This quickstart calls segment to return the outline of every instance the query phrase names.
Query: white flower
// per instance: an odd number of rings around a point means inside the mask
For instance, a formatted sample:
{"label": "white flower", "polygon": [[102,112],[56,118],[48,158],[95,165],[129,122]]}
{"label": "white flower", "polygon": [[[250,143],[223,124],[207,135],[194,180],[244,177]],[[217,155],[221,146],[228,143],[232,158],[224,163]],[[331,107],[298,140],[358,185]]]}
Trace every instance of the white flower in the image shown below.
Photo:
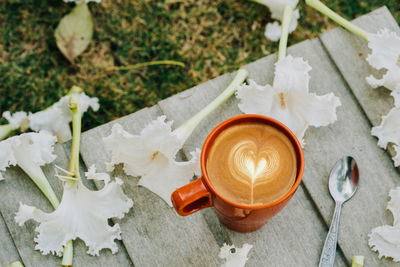
{"label": "white flower", "polygon": [[281,20],[283,12],[284,7],[287,5],[289,5],[292,9],[293,7],[294,10],[298,3],[298,0],[254,0],[254,2],[256,2],[260,4],[262,4],[268,7],[271,13],[271,17],[274,19],[279,20]]}
{"label": "white flower", "polygon": [[253,246],[246,243],[247,244],[244,244],[242,248],[237,248],[236,249],[234,245],[229,245],[225,244],[221,247],[219,255],[218,254],[219,258],[224,259],[226,260],[224,264],[221,265],[221,267],[241,267],[245,266],[247,260],[248,260],[247,256],[250,250]]}
{"label": "white flower", "polygon": [[15,130],[21,128],[22,131],[25,131],[29,126],[28,127],[29,124],[27,116],[27,113],[22,111],[15,112],[15,113],[11,115],[12,114],[8,111],[4,111],[6,112],[3,112],[2,116],[7,119],[11,126],[12,130]]}
{"label": "white flower", "polygon": [[121,125],[115,124],[110,135],[104,138],[106,148],[110,151],[112,156],[111,161],[112,164],[124,163],[124,169],[127,174],[134,176],[142,176],[138,184],[143,186],[158,195],[168,204],[172,206],[170,198],[173,191],[178,188],[188,183],[194,174],[200,174],[199,149],[191,153],[192,156],[190,161],[182,162],[178,162],[175,160],[177,152],[181,149],[184,141],[179,138],[171,129],[172,122],[165,122],[167,116],[160,116],[144,128],[139,135],[133,135],[123,130]]}
{"label": "white flower", "polygon": [[321,96],[309,92],[309,83],[310,77],[308,73],[311,69],[308,63],[301,58],[294,58],[290,55],[275,64],[275,76],[273,86],[268,85],[262,86],[249,79],[249,84],[238,87],[236,95],[240,100],[239,107],[241,111],[247,114],[260,114],[274,118],[286,125],[296,135],[300,142],[303,142],[303,137],[306,130],[309,126],[321,127],[332,123],[337,120],[336,112],[336,108],[341,105],[339,98],[332,93]]}
{"label": "white flower", "polygon": [[371,75],[366,78],[367,82],[373,87],[383,86],[392,91],[392,96],[394,97],[396,106],[400,108],[400,37],[394,32],[392,32],[387,29],[382,29],[376,34],[368,34],[367,37],[369,42],[368,45],[372,52],[367,58],[368,63],[378,70],[385,69],[386,72],[381,79],[377,79]]}
{"label": "white flower", "polygon": [[[298,0],[253,0],[253,1],[264,5],[268,7],[271,13],[271,18],[281,21],[284,8],[287,4],[294,10],[298,3]],[[265,36],[272,41],[277,41],[280,39],[281,31],[281,27],[279,23],[275,21],[275,22],[266,24]],[[289,29],[289,33],[293,32],[297,26],[297,21],[300,17],[299,10],[295,9],[293,15]]]}
{"label": "white flower", "polygon": [[388,114],[382,117],[381,125],[373,127],[370,133],[378,138],[378,146],[385,148],[387,147],[388,143],[393,143],[396,153],[397,154],[393,157],[394,163],[396,167],[400,165],[400,153],[399,155],[400,149],[400,108],[395,107],[390,110]]}
{"label": "white flower", "polygon": [[[279,41],[281,34],[281,25],[279,22],[275,21],[275,22],[266,24],[265,33],[264,33],[266,37],[267,38],[272,41]],[[297,21],[299,18],[300,17],[299,10],[295,10],[293,14],[289,28],[289,33],[292,33],[297,27]]]}
{"label": "white flower", "polygon": [[115,182],[109,182],[110,178],[107,174],[96,174],[93,165],[90,169],[91,179],[104,180],[105,185],[101,190],[95,191],[90,190],[78,179],[72,184],[67,181],[64,185],[64,190],[62,199],[60,204],[54,212],[50,213],[46,213],[37,208],[20,203],[20,207],[15,217],[15,221],[21,226],[29,219],[33,219],[39,223],[35,230],[38,234],[35,240],[37,244],[35,248],[39,250],[45,255],[51,253],[60,256],[64,246],[68,241],[78,238],[82,239],[88,247],[88,254],[93,255],[99,255],[99,250],[109,248],[113,253],[117,252],[118,248],[114,240],[121,239],[121,231],[119,225],[110,226],[107,219],[114,218],[123,218],[124,214],[128,212],[134,202],[126,196],[121,189],[122,181],[116,177]]}
{"label": "white flower", "polygon": [[379,258],[384,257],[391,257],[396,262],[400,262],[400,187],[390,190],[389,195],[391,199],[388,204],[387,209],[390,210],[393,215],[394,221],[393,226],[387,225],[382,226],[374,228],[369,235],[369,245],[372,250],[378,252]]}
{"label": "white flower", "polygon": [[[71,132],[69,124],[72,121],[71,112],[69,108],[69,101],[70,95],[65,95],[67,96],[62,97],[59,101],[52,106],[42,111],[37,112],[29,115],[30,127],[33,131],[47,130],[51,132],[58,137],[59,142],[64,142],[71,138]],[[80,93],[80,108],[82,114],[87,111],[90,106],[95,112],[99,109],[98,98],[91,98],[84,93]]]}
{"label": "white flower", "polygon": [[40,166],[51,162],[57,157],[54,153],[54,145],[56,141],[56,138],[48,132],[44,131],[37,133],[27,133],[9,138],[0,142],[0,171],[5,171],[8,166],[14,165],[18,165],[30,176],[37,177],[41,175]]}

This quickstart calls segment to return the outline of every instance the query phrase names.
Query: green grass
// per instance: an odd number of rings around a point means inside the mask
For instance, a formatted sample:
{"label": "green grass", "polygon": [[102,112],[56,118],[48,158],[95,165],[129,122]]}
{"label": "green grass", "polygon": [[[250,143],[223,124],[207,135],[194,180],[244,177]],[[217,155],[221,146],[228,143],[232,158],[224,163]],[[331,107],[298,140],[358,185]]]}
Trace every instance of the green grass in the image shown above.
{"label": "green grass", "polygon": [[[84,117],[84,130],[155,104],[160,100],[205,81],[234,70],[243,65],[277,51],[277,43],[272,43],[264,37],[265,24],[270,20],[267,8],[261,5],[243,0],[167,0],[161,1],[137,0],[133,1],[113,0],[105,0],[100,4],[91,3],[89,6],[94,18],[95,28],[94,39],[87,49],[76,61],[75,65],[71,65],[57,49],[53,33],[62,16],[69,12],[74,5],[57,0],[8,0],[0,2],[0,114],[6,110],[38,111],[50,105],[66,93],[72,85],[81,86],[90,96],[96,96],[100,99],[101,109],[95,113],[91,111]],[[398,0],[377,1],[333,0],[326,1],[331,8],[348,18],[353,18],[384,5],[388,7],[398,22],[400,22],[400,13]],[[333,23],[308,7],[302,2],[300,24],[295,33],[289,37],[289,45],[314,37],[324,29],[335,27]],[[136,63],[166,59],[181,61],[187,65],[183,68],[176,66],[151,66],[132,71],[105,71],[106,67],[136,64]]]}

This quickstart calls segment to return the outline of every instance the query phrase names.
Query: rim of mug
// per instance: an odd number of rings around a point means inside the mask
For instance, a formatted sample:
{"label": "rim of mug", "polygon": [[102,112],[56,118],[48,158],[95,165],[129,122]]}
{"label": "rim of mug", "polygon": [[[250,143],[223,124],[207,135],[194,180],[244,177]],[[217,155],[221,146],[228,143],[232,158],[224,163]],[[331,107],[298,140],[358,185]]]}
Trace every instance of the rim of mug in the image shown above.
{"label": "rim of mug", "polygon": [[[230,205],[243,209],[252,210],[264,209],[270,207],[276,206],[290,197],[297,189],[301,182],[304,170],[305,163],[303,150],[301,145],[294,133],[286,126],[282,123],[270,117],[265,116],[257,114],[242,114],[230,118],[224,121],[215,127],[210,133],[207,137],[204,143],[202,148],[200,161],[201,165],[202,175],[208,187],[212,192],[214,194]],[[250,118],[259,119],[270,122],[273,126],[277,126],[281,128],[286,132],[286,136],[294,142],[296,147],[297,147],[296,152],[298,151],[300,155],[300,164],[298,172],[296,176],[296,181],[288,192],[282,197],[276,201],[261,205],[249,205],[239,204],[231,201],[224,197],[216,191],[211,182],[208,176],[206,169],[206,159],[205,150],[211,145],[210,143],[215,135],[219,132],[220,129],[231,123],[235,121],[244,120]]]}

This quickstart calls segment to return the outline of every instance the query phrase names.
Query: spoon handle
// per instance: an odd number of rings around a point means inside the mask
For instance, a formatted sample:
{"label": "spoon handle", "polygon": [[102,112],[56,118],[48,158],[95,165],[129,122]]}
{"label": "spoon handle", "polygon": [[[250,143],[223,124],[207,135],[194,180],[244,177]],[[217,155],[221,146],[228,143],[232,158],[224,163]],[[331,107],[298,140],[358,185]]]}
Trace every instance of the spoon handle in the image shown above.
{"label": "spoon handle", "polygon": [[335,209],[333,217],[329,231],[326,238],[320,259],[319,266],[320,267],[333,267],[336,253],[336,251],[338,234],[341,211],[342,203],[338,202],[336,202]]}

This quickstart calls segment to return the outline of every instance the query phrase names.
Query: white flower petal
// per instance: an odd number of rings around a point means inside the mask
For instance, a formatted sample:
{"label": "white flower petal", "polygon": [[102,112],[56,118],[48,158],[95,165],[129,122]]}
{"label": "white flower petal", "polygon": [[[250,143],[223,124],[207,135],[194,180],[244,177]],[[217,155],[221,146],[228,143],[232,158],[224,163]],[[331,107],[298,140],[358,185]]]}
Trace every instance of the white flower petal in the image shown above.
{"label": "white flower petal", "polygon": [[124,171],[128,174],[134,176],[138,176],[142,175],[152,168],[147,166],[151,165],[153,155],[156,153],[148,149],[145,145],[140,136],[132,135],[124,130],[121,125],[115,124],[112,128],[112,133],[108,136],[103,139],[107,150],[111,151],[111,164],[115,164],[124,163]]}
{"label": "white flower petal", "polygon": [[5,171],[8,166],[14,166],[17,164],[13,151],[13,142],[10,141],[13,137],[11,138],[10,138],[0,142],[0,171]]}
{"label": "white flower petal", "polygon": [[276,21],[272,23],[267,23],[266,26],[264,34],[266,38],[274,42],[279,40],[281,35],[281,25]]}
{"label": "white flower petal", "polygon": [[276,93],[274,89],[268,84],[264,86],[258,85],[254,80],[248,79],[249,84],[243,84],[237,88],[236,97],[240,100],[238,106],[240,110],[244,113],[249,114],[259,114],[268,116],[271,112],[271,108],[273,104],[274,100],[274,96]]}
{"label": "white flower petal", "polygon": [[225,260],[224,264],[221,265],[221,267],[244,267],[248,259],[247,256],[249,252],[253,246],[246,243],[244,244],[242,248],[237,248],[236,249],[234,245],[227,245],[226,242],[220,250],[219,257],[220,258]]}
{"label": "white flower petal", "polygon": [[395,167],[396,167],[400,166],[400,146],[396,145],[393,145],[394,149],[396,153],[397,154],[393,156],[392,159],[394,162]]}
{"label": "white flower petal", "polygon": [[378,145],[383,148],[386,148],[389,142],[393,143],[400,146],[400,109],[395,107],[390,110],[388,114],[382,117],[381,125],[373,127],[371,131],[371,135],[378,137]]}
{"label": "white flower petal", "polygon": [[367,61],[368,61],[370,65],[379,70],[383,68],[389,69],[398,64],[400,53],[400,37],[394,32],[392,32],[387,29],[383,29],[375,34],[371,34],[367,35],[368,43],[368,47],[372,50],[371,54],[367,57]]}
{"label": "white flower petal", "polygon": [[369,244],[372,250],[378,252],[379,258],[384,257],[389,257],[398,262],[400,261],[400,187],[398,187],[389,191],[390,200],[388,203],[387,209],[390,210],[393,215],[394,221],[393,226],[387,225],[382,226],[374,228],[369,235]]}
{"label": "white flower petal", "polygon": [[163,154],[168,158],[174,157],[181,147],[181,140],[178,140],[177,137],[172,134],[172,128],[171,128],[173,121],[165,122],[167,116],[163,115],[154,120],[143,129],[140,134],[141,138],[145,138],[152,141],[147,143],[147,147],[152,150],[159,151]]}
{"label": "white flower petal", "polygon": [[58,138],[59,142],[63,142],[68,140],[72,137],[71,132],[69,125],[72,119],[71,115],[67,116],[63,115],[63,111],[58,108],[52,107],[45,110],[34,113],[34,114],[30,113],[28,117],[30,124],[30,128],[34,131],[46,130],[51,132]]}
{"label": "white flower petal", "polygon": [[378,258],[387,257],[393,258],[393,261],[398,262],[400,261],[400,227],[394,227],[387,225],[374,228],[369,235],[369,245],[373,251],[378,252]]}
{"label": "white flower petal", "polygon": [[29,220],[32,219],[36,221],[39,221],[43,219],[43,216],[45,216],[45,213],[35,207],[26,205],[20,202],[19,205],[20,203],[19,209],[14,218],[16,222],[19,226],[23,226],[24,223]]}
{"label": "white flower petal", "polygon": [[21,127],[26,129],[26,127],[24,127],[24,124],[26,124],[28,119],[27,113],[23,111],[19,111],[12,114],[8,111],[4,111],[6,112],[3,112],[2,116],[7,119],[7,120],[10,124],[12,129],[15,130],[20,128]]}
{"label": "white flower petal", "polygon": [[[276,21],[272,23],[267,23],[266,26],[264,34],[266,37],[268,39],[272,41],[278,41],[280,38],[282,29],[280,23]],[[297,21],[300,15],[298,9],[296,9],[293,14],[293,16],[291,22],[289,26],[289,33],[291,33],[296,29],[297,25]]]}
{"label": "white flower petal", "polygon": [[390,201],[388,202],[387,209],[390,210],[393,216],[394,220],[393,226],[399,227],[400,225],[400,187],[398,187],[389,191],[389,193]]}
{"label": "white flower petal", "polygon": [[287,5],[291,6],[294,9],[298,3],[298,0],[254,0],[254,2],[256,2],[260,4],[262,4],[268,7],[271,13],[271,17],[277,20],[281,20],[283,12],[284,7]]}
{"label": "white flower petal", "polygon": [[297,111],[307,122],[311,126],[317,127],[329,125],[337,120],[336,111],[337,107],[341,106],[340,99],[332,93],[321,96],[318,96],[312,92],[307,95],[301,94],[296,94],[299,98],[292,100],[299,103],[296,106]]}
{"label": "white flower petal", "polygon": [[394,93],[399,94],[400,92],[400,66],[395,65],[387,70],[387,72],[383,75],[381,79],[377,79],[371,75],[366,78],[366,81],[374,88],[381,86],[383,86],[390,90]]}
{"label": "white flower petal", "polygon": [[296,136],[303,145],[303,137],[306,130],[309,126],[319,127],[328,125],[336,120],[336,109],[340,104],[340,100],[331,93],[323,96],[318,96],[313,93],[309,93],[309,83],[310,77],[308,73],[311,69],[308,63],[301,58],[293,58],[290,55],[276,63],[274,86],[267,85],[263,86],[257,85],[254,81],[250,80],[248,85],[243,85],[238,87],[236,95],[240,101],[238,106],[241,111],[247,114],[259,114],[271,117],[285,124]]}
{"label": "white flower petal", "polygon": [[390,95],[394,98],[394,104],[396,108],[400,108],[400,90],[396,91],[392,91]]}
{"label": "white flower petal", "polygon": [[145,187],[149,190],[161,197],[168,205],[172,207],[171,196],[172,192],[190,182],[191,179],[195,174],[198,175],[201,173],[200,166],[200,151],[198,148],[196,151],[191,153],[192,157],[190,161],[182,162],[170,161],[169,163],[158,168],[155,167],[151,172],[147,174],[142,176],[138,184],[139,185]]}
{"label": "white flower petal", "polygon": [[85,172],[85,176],[89,179],[93,180],[104,181],[104,183],[108,184],[110,180],[110,175],[106,173],[98,173],[97,174],[96,169],[94,164],[89,167],[88,172]]}
{"label": "white flower petal", "polygon": [[303,58],[299,57],[293,58],[290,54],[288,56],[280,60],[275,63],[275,75],[273,85],[274,89],[280,92],[294,92],[292,91],[309,92],[309,83],[310,77],[309,72],[312,68]]}
{"label": "white flower petal", "polygon": [[171,205],[170,196],[175,189],[182,186],[190,181],[194,173],[199,173],[199,151],[192,155],[192,160],[185,162],[176,162],[175,158],[177,153],[182,146],[182,141],[171,130],[171,126],[172,122],[165,122],[166,116],[160,116],[149,124],[142,130],[140,135],[133,135],[123,130],[122,126],[118,124],[113,125],[111,134],[103,139],[107,149],[111,152],[111,163],[116,164],[123,163],[125,172],[130,175],[135,176],[143,176],[138,183],[154,192]]}
{"label": "white flower petal", "polygon": [[56,141],[56,138],[48,132],[44,131],[37,133],[27,133],[9,138],[0,142],[0,171],[4,171],[9,166],[19,164],[22,168],[33,165],[40,166],[51,162],[57,157],[54,153],[54,145]]}
{"label": "white flower petal", "polygon": [[15,219],[20,225],[29,219],[33,219],[41,224],[35,229],[38,234],[35,240],[36,244],[36,249],[40,250],[44,255],[51,253],[61,255],[63,247],[67,241],[79,238],[83,240],[88,247],[88,254],[93,255],[98,255],[101,249],[109,248],[114,254],[118,249],[114,239],[121,239],[121,233],[118,223],[111,227],[108,223],[108,219],[113,218],[122,218],[129,210],[133,204],[132,200],[127,197],[123,192],[121,188],[122,181],[117,178],[115,182],[106,183],[102,189],[97,191],[92,191],[86,188],[80,180],[76,181],[73,185],[65,184],[63,196],[60,204],[54,212],[50,213],[45,213],[36,208],[24,205],[20,205],[20,209]]}
{"label": "white flower petal", "polygon": [[111,162],[105,162],[105,167],[107,172],[113,172],[115,168],[115,165]]}
{"label": "white flower petal", "polygon": [[[71,132],[69,124],[72,120],[71,112],[69,108],[69,95],[63,97],[56,103],[52,106],[42,111],[34,113],[29,114],[30,128],[35,131],[46,130],[51,132],[58,137],[59,141],[62,142],[69,140],[71,137]],[[87,111],[90,106],[94,111],[97,111],[99,107],[98,100],[97,98],[92,98],[88,97],[85,93],[80,93],[80,109],[82,114]]]}

